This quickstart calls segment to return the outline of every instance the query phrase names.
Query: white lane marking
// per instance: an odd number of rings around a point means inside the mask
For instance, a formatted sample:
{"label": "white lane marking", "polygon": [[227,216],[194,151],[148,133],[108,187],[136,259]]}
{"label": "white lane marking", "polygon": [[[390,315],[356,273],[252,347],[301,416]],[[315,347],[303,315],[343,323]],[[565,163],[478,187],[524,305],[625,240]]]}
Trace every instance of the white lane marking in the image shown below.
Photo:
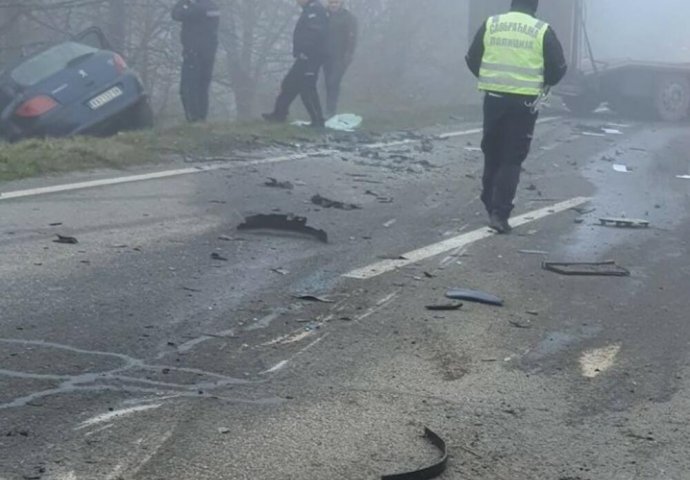
{"label": "white lane marking", "polygon": [[614,364],[615,360],[621,349],[621,345],[612,345],[607,347],[588,351],[583,353],[580,359],[580,364],[583,376],[587,378],[595,378],[611,368]]}
{"label": "white lane marking", "polygon": [[270,373],[274,373],[282,369],[288,365],[289,361],[288,360],[284,360],[277,363],[277,364],[270,368],[262,372],[260,372],[260,375],[268,374]]}
{"label": "white lane marking", "polygon": [[162,406],[159,402],[158,404],[137,406],[110,412],[96,416],[81,423],[73,430],[80,430],[95,425],[107,422],[112,420],[144,411],[156,409]]}
{"label": "white lane marking", "polygon": [[[228,168],[230,163],[202,165],[194,167],[155,172],[144,174],[110,178],[74,183],[6,192],[0,192],[0,201],[21,198],[81,190],[107,186],[163,179],[186,175],[210,172]],[[323,149],[309,152],[235,163],[239,166],[252,166],[285,162],[341,153],[338,149]],[[420,140],[407,139],[400,141],[362,145],[363,148],[376,149],[388,148],[420,142]],[[461,136],[466,136],[483,132],[481,128],[452,132],[438,135],[437,138],[446,139]],[[549,117],[538,121],[537,123],[547,123],[558,119],[561,117]]]}
{"label": "white lane marking", "polygon": [[[346,273],[344,277],[362,280],[370,279],[391,271],[413,264],[449,251],[465,247],[478,241],[494,236],[494,232],[486,227],[451,238],[401,255],[402,259],[386,260]],[[512,219],[511,223],[515,228],[570,209],[588,202],[592,198],[584,197],[577,197],[566,201],[521,215]]]}

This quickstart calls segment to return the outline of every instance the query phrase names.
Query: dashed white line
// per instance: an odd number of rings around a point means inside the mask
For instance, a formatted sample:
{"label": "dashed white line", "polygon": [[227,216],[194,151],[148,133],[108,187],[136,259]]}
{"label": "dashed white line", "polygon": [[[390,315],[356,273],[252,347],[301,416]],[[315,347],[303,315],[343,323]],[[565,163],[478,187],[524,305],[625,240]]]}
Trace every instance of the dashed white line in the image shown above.
{"label": "dashed white line", "polygon": [[[453,250],[459,249],[495,235],[489,228],[482,228],[477,230],[464,234],[403,254],[400,259],[392,259],[381,261],[345,274],[344,277],[362,280],[370,279],[395,270]],[[569,200],[515,217],[511,222],[514,227],[518,227],[584,204],[592,199],[585,197],[577,197]]]}
{"label": "dashed white line", "polygon": [[[0,192],[0,201],[14,199],[39,196],[109,186],[131,183],[164,179],[193,174],[205,173],[228,168],[230,164],[226,163],[202,165],[194,167],[161,171],[143,174],[118,177],[35,188],[6,192]],[[244,162],[238,162],[237,166],[252,166],[285,162],[341,153],[334,149],[322,149],[313,151],[263,159],[256,159]],[[363,145],[362,147],[374,149],[390,148],[419,142],[419,140],[407,139],[400,141]],[[468,130],[444,133],[436,137],[444,139],[481,133],[481,127]],[[558,119],[560,117],[549,117],[541,120],[537,123],[547,123]]]}

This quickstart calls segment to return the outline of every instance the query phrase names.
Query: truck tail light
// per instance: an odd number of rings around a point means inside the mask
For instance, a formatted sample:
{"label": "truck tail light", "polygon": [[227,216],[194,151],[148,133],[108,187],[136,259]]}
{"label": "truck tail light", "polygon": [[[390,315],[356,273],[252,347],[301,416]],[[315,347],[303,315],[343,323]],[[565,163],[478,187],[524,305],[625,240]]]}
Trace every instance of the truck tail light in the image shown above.
{"label": "truck tail light", "polygon": [[32,98],[21,105],[15,112],[17,116],[28,118],[35,118],[44,115],[58,106],[57,102],[49,96],[41,95]]}
{"label": "truck tail light", "polygon": [[115,68],[120,74],[127,70],[128,66],[126,62],[123,58],[123,57],[118,54],[115,54],[113,59]]}

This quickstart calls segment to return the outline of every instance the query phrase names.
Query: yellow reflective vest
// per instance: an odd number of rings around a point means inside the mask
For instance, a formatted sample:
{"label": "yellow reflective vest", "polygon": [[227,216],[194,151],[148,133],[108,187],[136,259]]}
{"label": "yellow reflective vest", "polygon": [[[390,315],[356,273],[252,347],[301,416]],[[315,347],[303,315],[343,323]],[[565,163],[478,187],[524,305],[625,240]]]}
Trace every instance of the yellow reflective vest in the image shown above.
{"label": "yellow reflective vest", "polygon": [[527,14],[519,12],[511,12],[489,18],[487,22],[484,40],[484,54],[480,71],[479,89],[485,91],[524,95],[539,95],[544,89],[544,39],[549,25]]}

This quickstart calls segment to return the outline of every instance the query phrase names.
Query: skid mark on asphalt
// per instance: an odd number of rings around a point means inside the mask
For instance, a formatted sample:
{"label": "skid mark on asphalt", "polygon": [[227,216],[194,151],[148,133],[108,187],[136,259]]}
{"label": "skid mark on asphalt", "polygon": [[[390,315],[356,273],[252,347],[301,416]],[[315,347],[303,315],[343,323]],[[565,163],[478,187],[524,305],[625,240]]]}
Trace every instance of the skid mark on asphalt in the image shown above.
{"label": "skid mark on asphalt", "polygon": [[[370,279],[403,267],[408,266],[450,251],[456,251],[477,242],[495,236],[494,232],[486,227],[464,234],[403,254],[400,259],[386,260],[346,273],[343,277],[361,280]],[[581,205],[590,201],[589,197],[577,197],[572,199],[539,209],[514,218],[511,222],[514,227],[522,226]]]}
{"label": "skid mark on asphalt", "polygon": [[[121,365],[111,369],[98,372],[72,375],[39,375],[29,372],[6,370],[0,370],[0,377],[52,380],[59,384],[55,387],[35,392],[28,395],[16,398],[12,401],[0,404],[0,410],[23,407],[43,398],[57,395],[104,391],[145,393],[154,394],[174,394],[178,397],[182,396],[199,397],[198,391],[208,391],[232,385],[245,385],[258,383],[198,369],[161,365],[151,365],[142,360],[126,355],[118,353],[86,350],[49,342],[14,339],[0,339],[0,343],[35,347],[47,350],[61,350],[85,355],[110,357],[119,360]],[[163,371],[200,375],[206,377],[206,381],[189,384],[155,381],[136,377],[128,376],[127,372],[134,370]]]}
{"label": "skid mark on asphalt", "polygon": [[[227,161],[223,163],[209,164],[186,168],[169,170],[142,174],[51,186],[6,192],[0,192],[0,201],[67,192],[130,183],[167,179],[187,175],[212,172],[217,170],[230,169],[230,165]],[[336,155],[343,152],[335,149],[321,149],[308,152],[248,161],[239,161],[234,165],[241,167],[280,163],[321,157],[325,155]],[[422,138],[371,144],[363,144],[360,146],[370,149],[383,149],[418,143],[422,141]],[[478,134],[483,130],[476,128],[467,130],[444,133],[436,136],[437,139],[447,139]],[[546,117],[538,121],[539,124],[549,123],[559,119],[561,117]]]}
{"label": "skid mark on asphalt", "polygon": [[583,353],[579,361],[583,376],[587,378],[594,378],[602,374],[611,368],[612,368],[621,349],[621,345],[613,345],[603,348],[591,350]]}
{"label": "skid mark on asphalt", "polygon": [[122,479],[125,472],[130,478],[137,474],[143,469],[168,441],[173,435],[173,430],[171,429],[160,435],[155,436],[150,434],[148,438],[141,438],[135,442],[138,448],[135,451],[139,453],[132,456],[135,458],[129,458],[124,462],[119,464],[110,474],[105,477],[105,480],[117,480]]}

